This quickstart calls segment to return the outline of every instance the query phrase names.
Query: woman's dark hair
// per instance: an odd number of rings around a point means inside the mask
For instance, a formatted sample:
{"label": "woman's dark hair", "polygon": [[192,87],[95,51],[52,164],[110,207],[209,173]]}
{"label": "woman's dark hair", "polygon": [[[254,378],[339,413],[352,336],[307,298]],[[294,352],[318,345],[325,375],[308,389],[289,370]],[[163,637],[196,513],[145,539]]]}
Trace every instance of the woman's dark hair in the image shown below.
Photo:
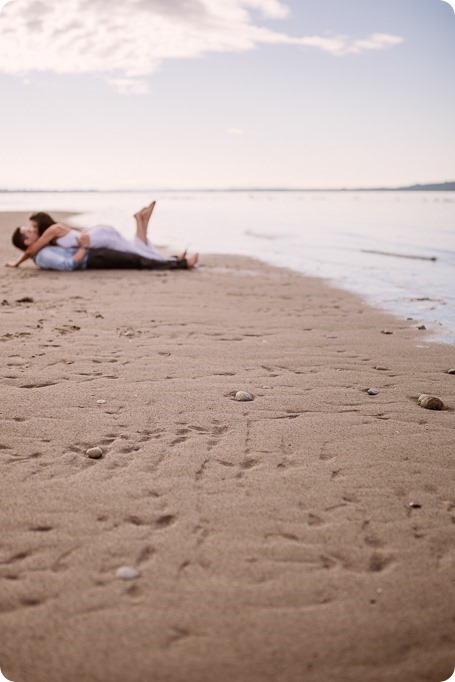
{"label": "woman's dark hair", "polygon": [[24,237],[21,231],[21,227],[17,227],[13,234],[12,238],[12,242],[14,246],[24,251],[27,249],[27,245],[24,242]]}
{"label": "woman's dark hair", "polygon": [[29,220],[35,222],[37,226],[39,235],[40,237],[44,233],[46,229],[56,223],[50,215],[46,213],[42,212],[37,212],[30,216]]}

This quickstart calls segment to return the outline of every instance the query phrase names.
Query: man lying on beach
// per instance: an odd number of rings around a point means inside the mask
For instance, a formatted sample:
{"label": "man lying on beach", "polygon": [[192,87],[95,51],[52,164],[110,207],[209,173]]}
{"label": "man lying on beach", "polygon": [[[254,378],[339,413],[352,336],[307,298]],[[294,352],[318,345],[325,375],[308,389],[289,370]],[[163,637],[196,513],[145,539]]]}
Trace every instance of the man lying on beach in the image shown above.
{"label": "man lying on beach", "polygon": [[131,243],[112,227],[107,225],[99,225],[87,230],[81,231],[66,225],[55,222],[51,216],[45,213],[36,213],[31,216],[29,227],[17,227],[13,234],[13,244],[24,252],[17,260],[6,264],[10,267],[16,267],[29,258],[33,258],[37,266],[43,269],[52,269],[59,270],[124,268],[137,269],[189,269],[195,266],[198,260],[198,253],[187,258],[185,253],[176,257],[166,257],[159,253],[147,238],[148,224],[156,202],[152,203],[134,215],[136,222],[136,235]]}
{"label": "man lying on beach", "polygon": [[81,247],[78,250],[56,246],[49,246],[43,248],[33,259],[35,263],[40,269],[65,271],[74,270],[107,269],[167,270],[184,269],[191,269],[197,264],[198,254],[181,258],[172,258],[164,260],[155,260],[131,253],[102,248],[96,249]]}

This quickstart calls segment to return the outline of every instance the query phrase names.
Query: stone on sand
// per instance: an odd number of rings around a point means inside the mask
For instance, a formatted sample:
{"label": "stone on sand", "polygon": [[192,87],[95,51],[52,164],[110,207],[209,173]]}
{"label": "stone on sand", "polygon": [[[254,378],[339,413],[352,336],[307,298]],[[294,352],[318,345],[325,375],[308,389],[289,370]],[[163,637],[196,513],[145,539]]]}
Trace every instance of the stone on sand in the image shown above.
{"label": "stone on sand", "polygon": [[418,399],[418,404],[422,407],[427,409],[438,410],[442,410],[444,407],[444,403],[440,398],[426,394],[422,394]]}
{"label": "stone on sand", "polygon": [[102,448],[98,447],[93,447],[86,450],[86,453],[88,457],[94,459],[98,459],[102,458],[103,454],[103,452]]}
{"label": "stone on sand", "polygon": [[249,393],[245,391],[237,391],[235,395],[235,399],[238,401],[251,401],[253,400],[253,396]]}

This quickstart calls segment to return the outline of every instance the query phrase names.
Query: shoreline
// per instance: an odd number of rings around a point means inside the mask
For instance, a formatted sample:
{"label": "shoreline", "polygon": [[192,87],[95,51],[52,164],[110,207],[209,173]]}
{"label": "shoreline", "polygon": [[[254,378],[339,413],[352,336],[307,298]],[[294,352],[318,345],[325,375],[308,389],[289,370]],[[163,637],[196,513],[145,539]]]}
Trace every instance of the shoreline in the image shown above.
{"label": "shoreline", "polygon": [[[348,682],[431,682],[448,678],[453,671],[454,629],[455,499],[452,482],[455,378],[446,372],[455,365],[451,346],[427,341],[427,333],[326,282],[244,257],[203,255],[198,272],[91,271],[66,273],[40,271],[30,264],[16,272],[3,267],[0,285],[3,319],[1,368],[4,427],[0,443],[2,518],[0,625],[2,629],[0,668],[9,679],[36,682],[142,682],[153,677],[154,682],[276,682],[322,682],[331,677]],[[439,413],[416,405],[421,392],[440,396],[448,408]],[[128,582],[115,577],[118,567],[135,566],[141,576]],[[250,391],[255,400],[241,404],[231,398],[236,390]],[[0,254],[10,250],[0,214]],[[88,459],[87,447],[102,447],[102,459]]]}
{"label": "shoreline", "polygon": [[[306,276],[319,277],[333,286],[362,295],[368,304],[406,320],[413,318],[416,327],[425,326],[432,334],[432,342],[455,344],[455,302],[450,287],[455,263],[450,251],[451,237],[447,237],[448,253],[445,257],[439,250],[424,246],[426,238],[418,238],[416,247],[402,248],[389,244],[388,250],[396,252],[393,257],[376,254],[378,245],[372,235],[364,242],[349,245],[349,234],[345,250],[337,227],[328,228],[340,250],[339,263],[335,254],[339,252],[335,247],[326,249],[313,234],[309,236],[308,249],[303,249],[303,238],[298,237],[298,223],[308,212],[310,217],[314,208],[308,207],[300,214],[302,204],[296,203],[291,217],[287,200],[267,201],[256,196],[256,202],[245,199],[228,202],[229,217],[221,222],[219,237],[211,237],[207,229],[210,212],[216,221],[216,207],[223,209],[225,203],[208,197],[196,200],[197,206],[189,207],[189,216],[185,214],[186,207],[162,194],[158,199],[164,203],[151,230],[156,243],[165,243],[169,240],[179,248],[190,240],[199,252],[203,246],[206,253],[228,253],[235,250],[241,255],[257,258],[275,267],[287,267]],[[87,194],[85,203],[88,213],[79,214],[82,222],[89,225],[106,222],[118,226],[122,234],[132,236],[131,217],[123,204],[136,201],[132,196],[124,200],[120,196],[113,200],[112,209],[100,210]],[[235,217],[241,205],[243,213],[251,209],[251,231],[238,224]],[[261,231],[258,221],[261,215],[267,216],[267,206],[270,202],[271,218],[275,228],[265,226]],[[59,202],[57,197],[50,196],[47,201],[64,207],[70,204],[81,207],[75,197]],[[438,258],[437,262],[413,264],[417,259],[402,259],[403,252],[421,258]],[[233,240],[223,237],[222,225],[227,235],[232,224]],[[348,214],[354,204],[341,201]],[[320,221],[325,209],[318,209],[314,217]],[[178,227],[189,221],[189,234]],[[284,224],[278,229],[282,202]],[[203,218],[199,225],[195,217],[199,208]],[[106,194],[102,202],[109,206],[111,201]],[[362,255],[369,242],[372,252]],[[290,234],[286,235],[285,225],[290,225]],[[369,199],[361,213],[368,209]],[[291,248],[292,238],[295,242]]]}

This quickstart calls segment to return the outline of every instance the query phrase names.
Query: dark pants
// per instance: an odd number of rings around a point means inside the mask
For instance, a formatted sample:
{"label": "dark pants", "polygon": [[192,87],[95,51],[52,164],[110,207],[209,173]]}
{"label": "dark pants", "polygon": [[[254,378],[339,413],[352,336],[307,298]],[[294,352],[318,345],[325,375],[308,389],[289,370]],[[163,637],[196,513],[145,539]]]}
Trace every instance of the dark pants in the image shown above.
{"label": "dark pants", "polygon": [[122,252],[103,248],[98,249],[89,249],[86,268],[89,269],[137,269],[141,270],[145,269],[150,270],[154,269],[159,270],[165,270],[184,269],[188,268],[186,259],[177,260],[173,259],[162,261],[146,258],[133,253]]}

